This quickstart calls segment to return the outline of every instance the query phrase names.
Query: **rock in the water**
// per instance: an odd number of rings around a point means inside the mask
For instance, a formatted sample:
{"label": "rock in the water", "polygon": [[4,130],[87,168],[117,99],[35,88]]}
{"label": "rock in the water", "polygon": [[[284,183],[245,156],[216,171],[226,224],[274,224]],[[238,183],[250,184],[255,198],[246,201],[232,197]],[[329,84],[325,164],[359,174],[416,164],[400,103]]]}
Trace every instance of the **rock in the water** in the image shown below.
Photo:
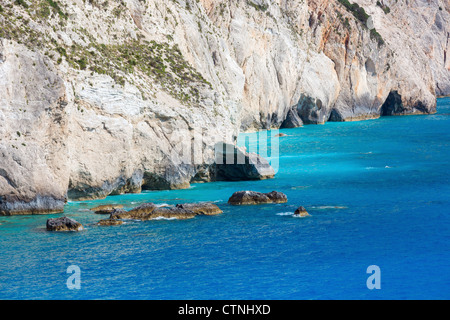
{"label": "rock in the water", "polygon": [[[186,219],[195,217],[198,214],[193,211],[185,209],[185,208],[177,206],[159,207],[153,203],[145,203],[129,211],[119,209],[111,214],[110,218],[115,220],[120,219],[132,219],[144,221],[160,218],[173,219],[173,218],[180,219]],[[185,206],[188,207],[187,203]]]}
{"label": "rock in the water", "polygon": [[294,215],[301,217],[305,217],[310,215],[309,214],[303,206],[301,206],[295,211]]}
{"label": "rock in the water", "polygon": [[90,210],[95,212],[97,214],[110,214],[116,210],[117,209],[122,209],[123,207],[123,205],[119,205],[113,204],[115,205],[109,204],[105,205],[101,205],[91,209]]}
{"label": "rock in the water", "polygon": [[295,128],[303,126],[303,122],[298,114],[297,109],[298,108],[293,108],[288,111],[286,118],[281,125],[280,129],[281,128]]}
{"label": "rock in the water", "polygon": [[284,137],[289,135],[282,133],[280,133],[274,136],[275,137]]}
{"label": "rock in the water", "polygon": [[122,220],[113,219],[109,218],[110,219],[106,219],[100,220],[97,224],[97,225],[104,226],[111,226],[124,224]]}
{"label": "rock in the water", "polygon": [[161,218],[166,219],[188,219],[193,218],[198,215],[216,215],[222,213],[222,211],[217,205],[207,202],[202,203],[190,203],[178,204],[175,206],[160,207],[152,203],[145,203],[129,211],[126,211],[122,209],[117,209],[111,214],[109,219],[101,220],[98,224],[106,225],[110,225],[114,224],[110,220],[118,220],[129,219],[145,221]]}
{"label": "rock in the water", "polygon": [[126,211],[122,209],[118,209],[113,212],[110,217],[112,219],[131,219],[144,220],[148,220],[152,213],[157,207],[154,203],[145,203],[141,205],[140,205],[129,211]]}
{"label": "rock in the water", "polygon": [[216,147],[215,180],[230,180],[234,181],[245,180],[261,180],[275,177],[275,173],[274,169],[270,165],[268,161],[264,158],[255,153],[247,153],[243,147],[239,148],[233,145],[229,144],[218,143]]}
{"label": "rock in the water", "polygon": [[273,191],[271,192],[266,194],[267,197],[273,201],[271,202],[278,203],[286,203],[287,201],[287,196],[283,193],[275,191]]}
{"label": "rock in the water", "polygon": [[223,211],[216,205],[212,203],[187,203],[183,204],[177,204],[176,207],[179,208],[194,212],[195,214],[200,215],[214,215],[221,214]]}
{"label": "rock in the water", "polygon": [[152,213],[149,217],[149,219],[156,219],[160,218],[171,219],[179,219],[181,220],[193,218],[197,215],[195,212],[181,208],[177,207],[157,207]]}
{"label": "rock in the water", "polygon": [[66,217],[61,217],[59,218],[47,219],[46,227],[48,231],[80,231],[83,229],[82,225],[78,222],[70,218]]}
{"label": "rock in the water", "polygon": [[269,193],[263,193],[251,191],[237,191],[229,198],[228,203],[234,205],[248,205],[268,203],[284,203],[288,201],[286,195],[280,192],[273,191]]}

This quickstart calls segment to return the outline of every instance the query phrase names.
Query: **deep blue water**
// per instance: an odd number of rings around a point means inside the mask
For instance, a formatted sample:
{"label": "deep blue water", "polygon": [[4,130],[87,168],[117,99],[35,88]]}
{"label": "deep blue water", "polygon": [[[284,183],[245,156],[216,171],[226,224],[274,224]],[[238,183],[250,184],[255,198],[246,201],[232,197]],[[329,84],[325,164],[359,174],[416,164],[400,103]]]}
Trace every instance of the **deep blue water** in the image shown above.
{"label": "deep blue water", "polygon": [[[62,215],[0,217],[0,299],[450,299],[450,293],[450,195],[449,170],[450,148],[450,99],[438,99],[438,114],[426,116],[386,117],[367,121],[306,126],[296,129],[280,130],[289,136],[280,138],[280,158],[279,171],[275,179],[253,182],[225,182],[193,185],[189,190],[147,192],[133,195],[113,196],[101,201],[73,202],[67,205],[65,214],[85,225],[85,230],[78,233],[52,233],[44,231],[46,219]],[[195,201],[215,201],[225,212],[218,216],[200,216],[190,220],[133,222],[113,227],[99,227],[92,224],[103,218],[86,210],[103,203],[121,203],[130,208],[149,201],[170,204]],[[288,204],[235,207],[227,205],[228,197],[237,190],[282,191],[288,196]],[[75,264],[81,268],[81,290],[69,290],[66,285],[67,267]],[[366,268],[375,264],[381,269],[381,289],[368,290]],[[291,214],[300,204],[306,208],[312,216],[304,218],[294,218]]]}

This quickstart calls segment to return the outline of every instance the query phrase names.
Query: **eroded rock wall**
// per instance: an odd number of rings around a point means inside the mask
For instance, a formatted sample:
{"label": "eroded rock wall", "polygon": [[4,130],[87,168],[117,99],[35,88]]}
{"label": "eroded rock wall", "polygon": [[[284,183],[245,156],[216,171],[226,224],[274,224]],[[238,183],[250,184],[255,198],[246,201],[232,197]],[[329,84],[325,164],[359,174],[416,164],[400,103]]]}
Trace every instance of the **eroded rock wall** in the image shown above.
{"label": "eroded rock wall", "polygon": [[435,111],[435,94],[449,94],[449,3],[441,0],[381,1],[354,0],[365,10],[367,16],[359,16],[342,0],[251,0],[241,1],[205,0],[103,1],[61,0],[52,6],[44,0],[22,3],[0,0],[0,153],[0,214],[41,213],[61,211],[66,199],[93,199],[145,189],[164,189],[187,188],[191,182],[213,180],[214,147],[217,142],[234,143],[239,132],[280,127],[288,116],[306,124],[369,119],[384,115],[431,113]]}

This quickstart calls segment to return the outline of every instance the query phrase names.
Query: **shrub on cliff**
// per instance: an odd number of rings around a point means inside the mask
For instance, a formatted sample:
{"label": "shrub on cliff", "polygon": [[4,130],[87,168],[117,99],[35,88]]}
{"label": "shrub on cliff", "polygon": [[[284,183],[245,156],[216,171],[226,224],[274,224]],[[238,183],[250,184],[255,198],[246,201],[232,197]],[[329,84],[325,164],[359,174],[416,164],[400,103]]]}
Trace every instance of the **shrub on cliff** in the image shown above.
{"label": "shrub on cliff", "polygon": [[338,0],[344,7],[352,13],[355,17],[356,18],[364,24],[366,24],[369,17],[369,15],[365,12],[364,8],[360,7],[357,3],[351,3],[347,0]]}

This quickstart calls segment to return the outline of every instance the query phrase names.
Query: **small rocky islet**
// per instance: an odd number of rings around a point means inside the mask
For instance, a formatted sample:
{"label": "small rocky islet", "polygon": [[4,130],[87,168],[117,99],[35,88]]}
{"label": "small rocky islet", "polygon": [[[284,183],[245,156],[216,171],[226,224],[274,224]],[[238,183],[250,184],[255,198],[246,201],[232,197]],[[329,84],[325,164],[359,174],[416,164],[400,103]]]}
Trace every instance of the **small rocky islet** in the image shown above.
{"label": "small rocky islet", "polygon": [[269,203],[287,203],[287,197],[284,193],[273,191],[268,193],[264,193],[252,191],[237,191],[229,198],[228,203],[232,205],[251,205]]}
{"label": "small rocky islet", "polygon": [[294,216],[299,217],[306,217],[311,215],[307,212],[307,211],[303,206],[299,206],[301,207],[297,208],[294,214]]}
{"label": "small rocky islet", "polygon": [[46,229],[49,231],[79,231],[83,230],[83,226],[78,222],[70,218],[66,217],[59,217],[61,218],[56,218],[48,219],[46,225]]}
{"label": "small rocky islet", "polygon": [[[177,204],[173,206],[164,206],[158,205],[152,202],[144,203],[128,211],[123,209],[123,205],[113,204],[102,205],[89,209],[97,214],[109,214],[108,218],[98,221],[95,225],[102,226],[113,226],[123,224],[125,220],[134,220],[145,221],[159,219],[172,219],[181,220],[190,219],[200,215],[210,216],[224,213],[216,204],[209,202]],[[286,195],[282,192],[274,191],[266,193],[251,191],[237,191],[228,199],[228,204],[235,206],[244,205],[272,204],[286,203],[288,200]],[[79,231],[83,230],[83,226],[73,219],[66,217],[47,219],[47,231]],[[305,217],[310,215],[302,205],[301,206],[295,211],[294,216]]]}

